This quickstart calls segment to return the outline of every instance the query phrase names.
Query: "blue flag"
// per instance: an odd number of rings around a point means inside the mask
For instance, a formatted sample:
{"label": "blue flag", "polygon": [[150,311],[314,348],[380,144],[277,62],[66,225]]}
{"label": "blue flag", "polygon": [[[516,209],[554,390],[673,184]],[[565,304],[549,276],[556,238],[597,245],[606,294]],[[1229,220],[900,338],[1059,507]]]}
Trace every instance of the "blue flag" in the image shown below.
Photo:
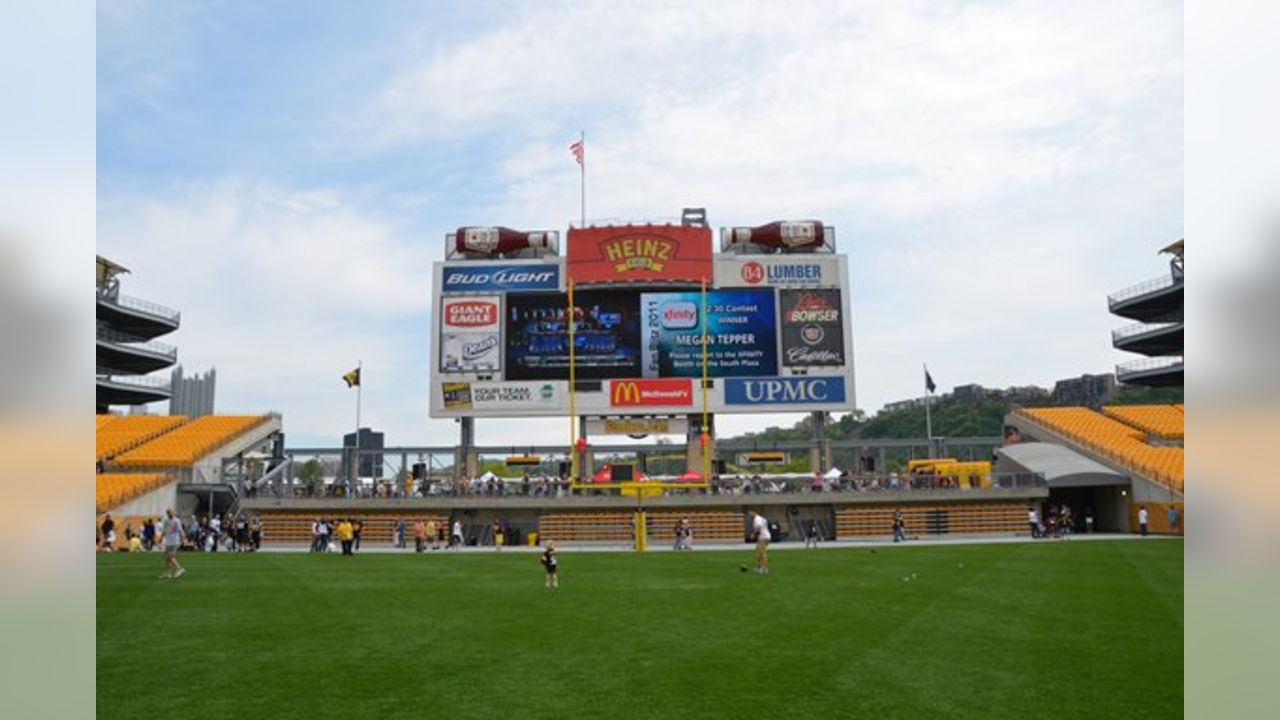
{"label": "blue flag", "polygon": [[925,385],[927,392],[932,393],[936,390],[936,385],[933,380],[926,367],[925,372]]}

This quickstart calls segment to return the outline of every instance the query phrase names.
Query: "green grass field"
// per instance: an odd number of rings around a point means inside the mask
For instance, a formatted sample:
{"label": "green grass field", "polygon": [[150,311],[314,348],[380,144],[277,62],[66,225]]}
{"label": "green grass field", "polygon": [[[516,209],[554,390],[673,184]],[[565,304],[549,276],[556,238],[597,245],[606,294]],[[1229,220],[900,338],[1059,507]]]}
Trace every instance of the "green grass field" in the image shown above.
{"label": "green grass field", "polygon": [[561,589],[547,591],[534,553],[331,554],[183,555],[189,574],[176,581],[159,581],[160,555],[100,555],[97,567],[97,692],[99,717],[376,718],[742,718],[795,717],[942,718],[1180,718],[1183,686],[1183,543],[1155,540],[959,545],[773,551],[769,577],[739,572],[738,564],[751,562],[751,551],[649,554],[561,552]]}

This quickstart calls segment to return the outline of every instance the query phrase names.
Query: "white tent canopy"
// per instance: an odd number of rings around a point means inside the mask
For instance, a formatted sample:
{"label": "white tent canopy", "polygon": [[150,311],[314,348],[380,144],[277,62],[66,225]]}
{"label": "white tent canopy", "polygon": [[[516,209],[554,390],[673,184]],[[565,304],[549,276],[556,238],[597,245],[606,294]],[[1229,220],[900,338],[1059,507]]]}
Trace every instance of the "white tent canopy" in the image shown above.
{"label": "white tent canopy", "polygon": [[824,479],[831,480],[837,479],[841,476],[842,472],[839,468],[833,467],[823,475]]}

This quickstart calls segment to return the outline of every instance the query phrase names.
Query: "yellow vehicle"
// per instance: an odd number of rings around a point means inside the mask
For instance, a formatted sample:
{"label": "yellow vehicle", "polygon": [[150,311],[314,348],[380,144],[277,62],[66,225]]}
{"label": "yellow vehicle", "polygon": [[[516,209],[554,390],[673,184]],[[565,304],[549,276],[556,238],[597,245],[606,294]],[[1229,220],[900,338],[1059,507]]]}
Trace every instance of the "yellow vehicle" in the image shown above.
{"label": "yellow vehicle", "polygon": [[973,461],[961,462],[954,458],[912,460],[908,462],[907,472],[913,476],[931,475],[937,478],[940,486],[945,487],[974,488],[984,488],[990,486],[991,465],[990,461]]}

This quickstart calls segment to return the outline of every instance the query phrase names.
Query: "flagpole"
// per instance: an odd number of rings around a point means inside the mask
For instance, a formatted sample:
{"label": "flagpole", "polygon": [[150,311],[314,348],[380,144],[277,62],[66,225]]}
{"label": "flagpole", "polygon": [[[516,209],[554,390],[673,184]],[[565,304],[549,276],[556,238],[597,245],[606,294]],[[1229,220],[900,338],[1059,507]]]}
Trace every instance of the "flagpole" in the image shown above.
{"label": "flagpole", "polygon": [[571,486],[576,485],[578,480],[578,451],[576,445],[577,441],[576,386],[575,353],[574,291],[573,277],[568,277],[567,282],[568,305],[566,319],[568,331],[569,387],[569,394],[570,410],[569,414],[570,436],[571,469],[570,480]]}
{"label": "flagpole", "polygon": [[356,375],[357,381],[357,394],[356,421],[353,456],[352,461],[352,470],[353,486],[358,480],[358,466],[360,443],[360,437],[359,433],[361,421],[362,390],[363,386],[362,367],[362,361],[358,361],[357,371]]}
{"label": "flagpole", "polygon": [[[926,434],[928,441],[929,453],[929,457],[932,458],[934,453],[932,438],[931,419],[931,392],[926,383]],[[927,364],[922,364],[925,374],[927,380],[929,376],[927,368]]]}
{"label": "flagpole", "polygon": [[581,154],[580,167],[580,227],[585,228],[585,130],[580,130],[580,150]]}

